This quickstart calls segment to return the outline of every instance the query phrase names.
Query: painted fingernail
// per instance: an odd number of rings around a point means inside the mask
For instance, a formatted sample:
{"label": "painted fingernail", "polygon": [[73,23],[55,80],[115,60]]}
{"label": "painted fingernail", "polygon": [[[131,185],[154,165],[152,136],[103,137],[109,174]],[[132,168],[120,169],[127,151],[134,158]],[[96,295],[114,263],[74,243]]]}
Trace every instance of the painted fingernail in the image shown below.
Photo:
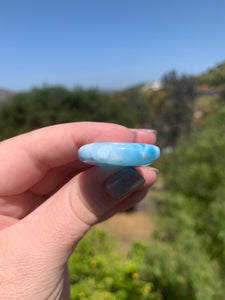
{"label": "painted fingernail", "polygon": [[132,192],[138,189],[139,187],[145,183],[145,180],[138,171],[131,167],[126,167],[121,170],[117,173],[108,179],[105,184],[105,190],[109,196],[110,195],[113,198],[121,198],[126,196]]}

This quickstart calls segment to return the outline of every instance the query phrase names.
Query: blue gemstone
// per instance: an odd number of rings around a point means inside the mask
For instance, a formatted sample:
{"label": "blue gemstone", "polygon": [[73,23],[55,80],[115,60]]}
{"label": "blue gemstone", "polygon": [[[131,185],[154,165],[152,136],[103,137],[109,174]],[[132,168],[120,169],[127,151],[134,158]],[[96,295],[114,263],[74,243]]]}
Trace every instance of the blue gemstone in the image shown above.
{"label": "blue gemstone", "polygon": [[86,163],[96,165],[102,165],[125,166],[133,166],[146,165],[151,163],[158,159],[160,154],[160,149],[156,146],[147,144],[131,143],[93,143],[91,144],[87,144],[81,147],[78,152],[78,156],[80,160]]}

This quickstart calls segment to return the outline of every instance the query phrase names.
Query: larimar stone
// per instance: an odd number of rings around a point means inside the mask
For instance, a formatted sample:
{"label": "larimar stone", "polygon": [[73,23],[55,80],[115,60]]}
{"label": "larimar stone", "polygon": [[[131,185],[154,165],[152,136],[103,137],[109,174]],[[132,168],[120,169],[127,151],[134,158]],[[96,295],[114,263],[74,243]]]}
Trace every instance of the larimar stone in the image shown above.
{"label": "larimar stone", "polygon": [[78,152],[78,156],[80,160],[86,163],[96,165],[101,165],[124,166],[133,166],[146,165],[151,163],[158,159],[160,154],[160,149],[156,146],[147,144],[133,143],[93,143],[91,144],[87,144],[81,147]]}

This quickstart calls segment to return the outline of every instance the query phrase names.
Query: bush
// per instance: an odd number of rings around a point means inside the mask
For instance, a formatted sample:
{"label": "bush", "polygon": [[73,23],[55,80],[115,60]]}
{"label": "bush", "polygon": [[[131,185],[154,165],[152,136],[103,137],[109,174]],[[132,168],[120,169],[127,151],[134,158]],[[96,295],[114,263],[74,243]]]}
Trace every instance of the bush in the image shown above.
{"label": "bush", "polygon": [[127,112],[126,106],[123,100],[114,98],[97,90],[86,90],[78,89],[71,91],[59,86],[54,87],[45,87],[38,89],[34,89],[26,93],[18,93],[8,102],[2,104],[0,108],[0,139],[4,139],[42,127],[62,123],[82,121],[90,121],[109,122],[120,123],[127,126],[134,127],[135,123],[135,116]]}
{"label": "bush", "polygon": [[71,300],[85,299],[92,300],[105,300],[103,299],[116,300],[118,299],[123,300],[153,300],[158,299],[155,293],[151,292],[151,283],[140,280],[140,264],[138,259],[128,258],[124,253],[115,253],[115,242],[104,231],[96,230],[92,230],[79,244],[69,261],[69,268],[71,279]]}
{"label": "bush", "polygon": [[193,196],[204,202],[209,202],[215,199],[220,189],[225,183],[225,172],[224,174],[225,160],[224,150],[225,148],[225,134],[224,136],[225,129],[225,108],[223,106],[217,114],[207,120],[203,129],[199,132],[193,134],[189,140],[181,140],[173,154],[163,161],[162,169],[165,179],[166,187],[172,191],[181,193],[187,196]]}
{"label": "bush", "polygon": [[[172,218],[176,218],[178,228],[180,228],[179,215],[187,214],[194,224],[193,229],[201,238],[209,254],[214,259],[218,259],[225,267],[225,171],[225,157],[224,153],[225,149],[225,107],[222,107],[218,113],[208,119],[203,130],[193,135],[190,141],[181,141],[172,155],[164,161],[163,168],[167,188],[174,194],[169,199],[167,208],[172,211]],[[177,210],[174,210],[175,203],[179,203]],[[180,194],[180,203],[177,199]]]}
{"label": "bush", "polygon": [[141,273],[141,277],[144,281],[152,283],[152,291],[157,293],[159,299],[172,300],[176,299],[189,300],[208,300],[221,299],[222,294],[222,284],[216,269],[217,266],[212,263],[205,252],[193,246],[187,250],[182,243],[176,244],[175,247],[169,243],[155,242],[145,249],[145,256],[142,264]]}
{"label": "bush", "polygon": [[[154,236],[160,243],[151,248],[145,259],[146,265],[142,270],[144,276],[160,289],[164,299],[223,299],[225,288],[224,284],[225,274],[224,270],[225,262],[225,159],[224,153],[225,149],[225,107],[221,106],[218,112],[207,118],[201,131],[193,133],[189,140],[180,140],[174,152],[161,161],[161,170],[164,176],[166,191],[158,200],[155,196],[155,201],[159,209],[157,229]],[[184,283],[178,282],[182,276]],[[156,273],[154,266],[158,268]]]}

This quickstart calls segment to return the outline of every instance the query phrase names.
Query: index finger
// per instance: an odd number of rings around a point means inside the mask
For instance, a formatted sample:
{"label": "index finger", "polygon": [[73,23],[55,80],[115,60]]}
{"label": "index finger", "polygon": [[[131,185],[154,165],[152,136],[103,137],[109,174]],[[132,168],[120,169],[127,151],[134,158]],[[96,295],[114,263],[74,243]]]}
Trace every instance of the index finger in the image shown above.
{"label": "index finger", "polygon": [[0,143],[0,176],[1,180],[0,187],[0,194],[5,196],[24,192],[35,184],[44,177],[49,170],[69,163],[78,160],[77,154],[78,150],[82,145],[93,142],[133,142],[154,143],[155,139],[154,134],[146,134],[146,136],[142,133],[141,138],[137,138],[137,133],[125,127],[119,125],[107,123],[79,122],[75,123],[64,124],[47,127],[4,141]]}

